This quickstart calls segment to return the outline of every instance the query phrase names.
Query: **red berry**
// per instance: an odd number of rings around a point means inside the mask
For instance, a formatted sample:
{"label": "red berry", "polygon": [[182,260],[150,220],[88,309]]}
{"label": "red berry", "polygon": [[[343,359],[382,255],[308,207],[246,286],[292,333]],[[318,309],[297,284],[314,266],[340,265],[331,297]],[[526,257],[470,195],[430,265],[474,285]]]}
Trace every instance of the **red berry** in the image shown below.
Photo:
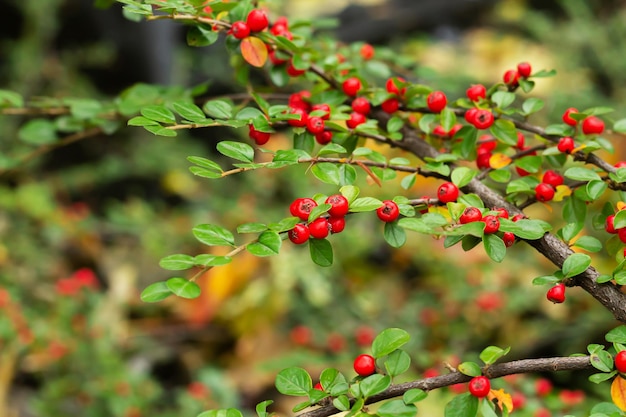
{"label": "red berry", "polygon": [[314,385],[313,389],[314,388],[315,390],[324,391],[324,390],[320,382],[318,382]]}
{"label": "red berry", "polygon": [[463,126],[462,124],[458,123],[456,123],[448,133],[448,136],[452,138],[454,138],[456,134]]}
{"label": "red berry", "polygon": [[428,95],[427,100],[427,105],[429,109],[433,112],[438,113],[442,111],[447,105],[447,100],[446,96],[443,92],[439,91],[433,91]]}
{"label": "red berry", "polygon": [[491,234],[495,233],[499,230],[500,224],[500,222],[497,216],[492,215],[488,215],[484,217],[483,217],[482,221],[485,223],[484,232],[486,234]]}
{"label": "red berry", "polygon": [[375,53],[373,46],[367,43],[364,43],[360,49],[360,53],[361,57],[365,60],[369,60],[373,58]]}
{"label": "red berry", "polygon": [[549,201],[553,199],[555,194],[555,189],[552,185],[545,183],[539,183],[535,188],[535,196],[538,201],[545,202]]}
{"label": "red berry", "polygon": [[524,214],[516,214],[510,219],[514,222],[516,222],[518,221],[526,218]]}
{"label": "red berry", "polygon": [[371,108],[370,102],[365,98],[363,97],[356,97],[352,102],[352,107],[353,111],[366,115],[370,112]]}
{"label": "red berry", "polygon": [[308,113],[300,108],[291,108],[288,114],[292,114],[299,115],[299,119],[288,119],[287,122],[290,125],[294,127],[304,127],[307,125],[308,119]]}
{"label": "red berry", "polygon": [[576,126],[577,122],[577,121],[570,116],[573,113],[578,113],[578,109],[571,107],[567,109],[566,109],[562,116],[562,118],[563,122],[567,124],[572,126]]}
{"label": "red berry", "polygon": [[260,9],[254,9],[249,12],[247,17],[246,22],[251,32],[259,32],[265,30],[269,26],[269,22],[268,17],[265,11]]}
{"label": "red berry", "polygon": [[489,393],[491,389],[490,382],[488,378],[481,375],[482,376],[477,376],[471,379],[468,385],[469,390],[470,394],[476,397],[481,398],[486,397]]}
{"label": "red berry", "polygon": [[318,115],[320,117],[324,120],[329,120],[330,118],[330,114],[331,110],[329,105],[325,103],[320,103],[322,104],[316,104],[312,106],[312,111],[314,112],[323,113]]}
{"label": "red berry", "polygon": [[309,215],[312,209],[318,205],[313,199],[309,198],[298,198],[291,203],[290,208],[290,214],[303,220],[308,220]]}
{"label": "red berry", "polygon": [[369,326],[361,326],[356,329],[355,334],[355,338],[357,345],[362,346],[370,346],[375,338],[376,334],[375,330]]}
{"label": "red berry", "polygon": [[455,202],[459,195],[459,191],[458,187],[454,184],[450,182],[445,182],[439,186],[437,192],[437,196],[440,202],[445,204],[451,202]]}
{"label": "red berry", "polygon": [[519,130],[517,133],[518,140],[517,143],[515,147],[520,150],[524,150],[525,142],[525,138],[523,134]]}
{"label": "red berry", "polygon": [[519,80],[520,76],[519,72],[516,70],[509,70],[504,73],[503,78],[504,83],[510,86],[515,87],[519,84]]}
{"label": "red berry", "polygon": [[298,69],[294,67],[293,62],[293,60],[289,60],[286,67],[286,71],[289,76],[293,77],[297,77],[304,74],[307,71],[303,69]]}
{"label": "red berry", "polygon": [[267,132],[262,132],[255,129],[253,124],[249,124],[249,137],[254,140],[257,145],[262,145],[266,143],[267,143],[271,135],[271,133]]}
{"label": "red berry", "polygon": [[298,223],[288,233],[289,240],[295,244],[302,244],[306,242],[310,238],[310,233],[309,229],[306,224]]}
{"label": "red berry", "polygon": [[616,230],[619,238],[622,243],[626,243],[626,228],[621,228]]}
{"label": "red berry", "polygon": [[593,116],[589,116],[582,121],[582,130],[584,134],[601,134],[604,130],[605,124],[604,126],[604,121],[597,117]]}
{"label": "red berry", "polygon": [[448,134],[443,127],[444,126],[438,125],[433,129],[432,133],[435,135],[443,137],[447,136]]}
{"label": "red berry", "polygon": [[467,122],[473,125],[476,115],[479,110],[478,108],[472,107],[465,112],[464,117],[466,121]]}
{"label": "red berry", "polygon": [[459,218],[459,223],[461,224],[465,224],[482,220],[482,214],[481,210],[475,207],[467,207]]}
{"label": "red berry", "polygon": [[331,208],[328,210],[328,214],[333,217],[340,217],[344,216],[348,213],[349,209],[349,204],[347,199],[343,195],[339,194],[335,194],[328,197],[325,201],[326,204],[330,204]]}
{"label": "red berry", "polygon": [[347,127],[351,129],[353,129],[362,124],[366,122],[366,116],[363,114],[356,112],[351,112],[350,117],[346,122]]}
{"label": "red berry", "polygon": [[614,360],[615,364],[615,368],[620,372],[622,373],[626,373],[626,351],[619,351],[615,356]]}
{"label": "red berry", "polygon": [[330,231],[330,225],[327,219],[323,217],[320,217],[309,223],[310,236],[317,239],[323,239],[327,237]]}
{"label": "red berry", "polygon": [[245,22],[241,21],[237,21],[233,23],[231,27],[230,32],[236,39],[242,39],[248,37],[250,33],[250,29],[249,27]]}
{"label": "red berry", "polygon": [[314,135],[324,131],[324,121],[321,117],[317,117],[316,116],[312,117],[308,117],[307,123],[306,126],[308,131]]}
{"label": "red berry", "polygon": [[375,373],[376,371],[376,363],[374,357],[370,355],[366,354],[362,354],[356,357],[353,364],[355,372],[360,376],[366,377]]}
{"label": "red berry", "polygon": [[310,328],[304,325],[298,325],[291,329],[289,336],[293,343],[297,345],[304,346],[309,345],[313,338],[313,334]]}
{"label": "red berry", "polygon": [[332,142],[332,138],[333,134],[332,131],[326,130],[323,131],[314,135],[315,137],[316,142],[322,145],[325,145],[331,142]]}
{"label": "red berry", "polygon": [[476,160],[477,167],[480,169],[487,169],[491,168],[490,164],[490,160],[493,155],[492,153],[488,152],[487,153],[483,153],[479,154]]}
{"label": "red berry", "polygon": [[279,65],[283,64],[287,62],[287,59],[283,59],[276,56],[276,52],[274,49],[270,49],[268,53],[268,56],[271,62],[275,65]]}
{"label": "red berry", "polygon": [[488,129],[494,122],[494,117],[491,111],[484,109],[478,109],[474,116],[472,124],[478,129]]}
{"label": "red berry", "polygon": [[559,141],[557,145],[557,149],[561,152],[564,153],[570,153],[574,150],[575,146],[575,144],[573,138],[569,137],[562,137]]}
{"label": "red berry", "polygon": [[496,212],[496,216],[499,218],[503,218],[507,219],[509,218],[509,214],[507,210],[505,208],[499,207],[495,207],[497,208],[493,208],[492,211]]}
{"label": "red berry", "polygon": [[480,139],[487,138],[484,140],[480,140],[482,141],[478,142],[477,153],[479,155],[486,153],[487,153],[491,154],[495,149],[497,145],[497,142],[491,136],[487,135],[483,135]]}
{"label": "red berry", "polygon": [[400,213],[399,212],[399,208],[395,202],[390,200],[384,200],[382,206],[378,208],[376,212],[379,219],[385,222],[392,222],[398,218]]}
{"label": "red berry", "polygon": [[302,110],[308,113],[312,109],[308,101],[310,99],[311,93],[307,90],[302,90],[302,91],[294,93],[289,96],[288,103],[289,108],[297,108]]}
{"label": "red berry", "polygon": [[556,172],[552,170],[549,170],[545,171],[542,177],[542,182],[548,184],[549,184],[556,188],[558,186],[563,184],[564,183],[564,179],[561,175]]}
{"label": "red berry", "polygon": [[625,168],[626,166],[626,161],[620,161],[616,163],[615,162],[614,167],[619,169],[620,168]]}
{"label": "red berry", "polygon": [[543,397],[548,395],[552,390],[553,386],[549,379],[541,378],[535,382],[535,390],[538,396]]}
{"label": "red berry", "polygon": [[555,303],[563,303],[565,300],[565,285],[562,283],[558,283],[549,289],[546,295],[547,299],[552,302]]}
{"label": "red berry", "polygon": [[362,86],[361,82],[358,78],[354,77],[352,77],[347,79],[343,82],[342,87],[344,93],[349,96],[356,96],[359,91],[361,90]]}
{"label": "red berry", "polygon": [[394,98],[390,98],[381,103],[381,107],[383,111],[389,114],[391,114],[395,112],[399,109],[399,103],[398,99]]}
{"label": "red berry", "polygon": [[611,234],[615,234],[617,233],[617,229],[615,229],[614,225],[614,221],[615,215],[610,215],[606,218],[605,223],[605,231]]}
{"label": "red berry", "polygon": [[514,233],[510,232],[505,232],[502,238],[504,243],[506,247],[511,247],[515,242],[515,237]]}
{"label": "red berry", "polygon": [[532,68],[529,62],[522,62],[517,65],[517,71],[521,77],[528,78],[531,74]]}
{"label": "red berry", "polygon": [[471,86],[466,90],[466,94],[469,99],[474,102],[478,102],[481,98],[484,99],[486,98],[486,88],[484,85],[480,84],[476,84]]}
{"label": "red berry", "polygon": [[389,93],[394,94],[398,96],[403,96],[406,92],[406,87],[403,87],[399,90],[398,85],[402,86],[406,81],[404,78],[400,77],[392,77],[394,78],[389,78],[386,82],[386,89]]}
{"label": "red berry", "polygon": [[345,224],[346,222],[345,217],[332,217],[332,216],[328,218],[328,222],[330,226],[330,232],[334,234],[342,232],[345,228]]}

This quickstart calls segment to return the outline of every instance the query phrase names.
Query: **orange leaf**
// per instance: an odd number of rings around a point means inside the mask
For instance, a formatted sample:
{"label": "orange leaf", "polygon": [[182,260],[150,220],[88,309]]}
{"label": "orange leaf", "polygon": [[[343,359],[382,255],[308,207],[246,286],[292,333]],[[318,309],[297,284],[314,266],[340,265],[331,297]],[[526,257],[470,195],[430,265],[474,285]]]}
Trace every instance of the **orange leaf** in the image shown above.
{"label": "orange leaf", "polygon": [[626,208],[626,203],[622,201],[620,201],[616,203],[617,210],[622,210]]}
{"label": "orange leaf", "polygon": [[505,392],[503,389],[495,390],[492,389],[488,395],[488,399],[493,402],[494,398],[496,401],[496,403],[502,411],[504,406],[507,408],[508,412],[513,412],[513,404],[511,395]]}
{"label": "orange leaf", "polygon": [[243,58],[251,65],[257,67],[262,67],[267,60],[268,56],[268,52],[266,46],[264,42],[258,38],[249,36],[243,39],[240,46]]}
{"label": "orange leaf", "polygon": [[611,386],[611,396],[613,401],[615,405],[623,411],[626,411],[626,381],[621,376],[617,376],[614,380]]}
{"label": "orange leaf", "polygon": [[489,160],[489,164],[491,168],[496,169],[502,168],[510,164],[512,160],[511,159],[511,158],[504,154],[500,153],[496,153],[491,156]]}

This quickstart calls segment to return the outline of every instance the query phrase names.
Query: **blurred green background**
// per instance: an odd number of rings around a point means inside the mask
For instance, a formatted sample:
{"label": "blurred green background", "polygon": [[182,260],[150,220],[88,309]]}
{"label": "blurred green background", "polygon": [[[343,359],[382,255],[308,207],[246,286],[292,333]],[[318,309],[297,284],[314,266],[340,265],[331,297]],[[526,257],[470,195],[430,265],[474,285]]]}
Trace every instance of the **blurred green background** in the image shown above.
{"label": "blurred green background", "polygon": [[[276,395],[272,382],[277,370],[296,364],[316,373],[331,365],[351,374],[352,357],[366,350],[374,334],[387,327],[403,327],[413,336],[409,348],[415,363],[406,379],[445,371],[444,364],[475,359],[485,345],[512,346],[510,359],[582,353],[588,343],[603,341],[603,334],[617,323],[583,291],[570,289],[566,304],[555,306],[544,300],[545,288],[532,287],[531,279],[556,269],[522,244],[511,248],[503,264],[493,264],[479,248],[466,253],[456,247],[444,251],[442,241],[413,234],[405,247],[394,251],[382,239],[382,225],[373,215],[350,216],[345,233],[331,237],[337,260],[331,268],[316,267],[305,249],[284,244],[280,256],[261,260],[243,253],[230,265],[214,269],[199,280],[204,295],[195,300],[169,299],[154,306],[140,302],[137,294],[150,283],[171,276],[157,265],[162,257],[175,253],[200,253],[206,250],[192,237],[191,228],[198,223],[217,223],[234,230],[239,223],[275,221],[286,216],[293,198],[337,191],[334,187],[316,182],[304,167],[248,173],[214,182],[190,175],[186,156],[197,155],[219,159],[214,150],[216,140],[245,140],[245,130],[209,129],[180,133],[176,139],[156,137],[139,128],[121,128],[111,135],[98,134],[36,156],[37,146],[18,139],[18,129],[33,117],[0,109],[0,416],[80,416],[84,417],[193,416],[206,408],[240,407],[251,411],[260,400],[277,399],[272,409],[288,415],[292,403]],[[346,41],[374,43],[380,57],[398,56],[411,67],[399,73],[414,81],[439,86],[452,98],[463,96],[468,84],[499,82],[502,72],[526,60],[536,69],[557,69],[558,77],[540,80],[533,94],[546,100],[546,109],[530,121],[542,125],[557,121],[566,107],[614,106],[616,115],[626,115],[626,9],[621,1],[523,1],[438,2],[447,15],[427,1],[374,0],[357,2],[287,0],[268,5],[274,17],[284,14],[296,19],[338,18],[337,34]],[[219,44],[201,50],[187,47],[179,27],[168,22],[136,23],[124,20],[117,5],[101,10],[84,0],[58,0],[5,0],[0,23],[0,88],[15,91],[37,104],[68,97],[109,101],[136,83],[160,83],[164,91],[208,83],[208,96],[243,91],[234,78],[225,48]],[[608,397],[608,385],[592,386],[582,373],[514,377],[493,383],[517,396],[519,416],[534,416],[545,407],[555,415],[579,412]],[[361,179],[362,193],[385,199],[405,192],[396,181],[379,188]],[[455,390],[434,391],[419,412],[436,416]],[[433,195],[436,182],[419,180],[408,196]],[[556,387],[546,398],[539,398],[534,385],[539,377],[549,379]],[[541,208],[530,213],[559,223],[560,207],[556,203],[552,214]],[[285,131],[271,141],[277,148],[289,144]],[[618,144],[610,163],[623,158],[623,149]],[[614,262],[600,254],[595,259],[600,267]],[[7,161],[26,156],[23,163],[13,168]],[[296,91],[304,87],[293,83],[284,91]],[[472,3],[471,9],[453,9],[461,4]],[[590,230],[603,240],[602,232]]]}

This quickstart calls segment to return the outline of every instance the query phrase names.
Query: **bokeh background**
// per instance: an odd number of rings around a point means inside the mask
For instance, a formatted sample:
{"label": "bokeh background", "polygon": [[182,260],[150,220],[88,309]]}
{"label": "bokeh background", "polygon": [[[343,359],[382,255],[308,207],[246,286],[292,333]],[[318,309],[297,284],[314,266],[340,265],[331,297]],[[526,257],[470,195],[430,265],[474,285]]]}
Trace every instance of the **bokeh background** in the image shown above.
{"label": "bokeh background", "polygon": [[[301,167],[252,173],[211,181],[190,175],[186,156],[200,155],[219,160],[214,148],[218,140],[245,140],[246,130],[208,129],[180,133],[176,138],[156,137],[139,128],[121,128],[111,135],[100,134],[27,158],[16,168],[5,162],[36,152],[37,147],[18,139],[18,130],[32,115],[12,115],[0,108],[0,416],[14,417],[79,415],[83,417],[193,416],[208,408],[241,407],[251,415],[257,402],[274,398],[272,410],[287,416],[294,403],[278,396],[273,387],[274,374],[286,366],[303,366],[315,375],[326,367],[334,366],[350,374],[353,356],[366,351],[375,333],[387,327],[402,327],[411,333],[412,367],[405,380],[446,372],[443,364],[475,359],[485,345],[512,346],[509,359],[583,353],[588,343],[602,343],[604,333],[616,325],[611,315],[580,290],[570,289],[566,304],[555,306],[545,300],[545,288],[531,286],[532,278],[552,273],[555,268],[523,245],[512,247],[502,265],[491,262],[480,247],[466,253],[457,247],[443,251],[442,241],[412,233],[406,246],[393,250],[383,240],[381,223],[372,215],[351,216],[345,232],[332,238],[336,261],[332,268],[319,268],[310,261],[307,250],[286,244],[278,257],[260,259],[242,253],[232,264],[212,270],[199,279],[204,294],[196,300],[169,299],[157,304],[141,303],[138,293],[152,282],[171,276],[158,266],[160,259],[174,253],[198,254],[207,250],[192,237],[191,228],[199,223],[217,223],[234,230],[239,223],[275,221],[288,215],[288,204],[297,197],[336,192],[334,187],[317,182]],[[615,120],[626,115],[626,4],[616,0],[527,1],[523,0],[398,0],[334,1],[284,0],[268,5],[272,13],[336,27],[326,31],[346,42],[373,43],[378,57],[401,56],[408,68],[396,72],[413,81],[439,86],[451,97],[461,97],[469,84],[498,82],[503,72],[522,61],[530,61],[535,69],[557,69],[558,77],[539,80],[533,94],[547,101],[545,109],[531,121],[543,125],[556,122],[565,108],[604,105],[616,108]],[[207,95],[216,96],[242,91],[233,75],[222,41],[208,48],[189,48],[180,26],[167,21],[137,23],[123,19],[119,4],[100,9],[87,0],[3,0],[0,16],[0,89],[12,90],[39,104],[46,98],[94,98],[108,102],[136,83],[160,84],[164,89],[209,84]],[[493,383],[514,394],[519,416],[583,414],[589,405],[608,398],[608,385],[592,385],[583,373],[515,377]],[[432,181],[421,181],[407,193],[395,180],[379,188],[361,179],[362,192],[380,198],[432,195],[437,185]],[[420,408],[422,415],[438,415],[460,386],[433,392]],[[541,207],[530,213],[559,223],[561,207],[556,202],[552,213]],[[602,253],[593,256],[599,267],[610,269],[614,261]],[[276,148],[289,144],[286,131],[271,140]],[[619,143],[616,154],[606,156],[613,163],[624,157]],[[605,241],[606,235],[590,226],[588,232]],[[296,91],[306,86],[293,82],[284,91]],[[536,387],[554,385],[549,393]]]}

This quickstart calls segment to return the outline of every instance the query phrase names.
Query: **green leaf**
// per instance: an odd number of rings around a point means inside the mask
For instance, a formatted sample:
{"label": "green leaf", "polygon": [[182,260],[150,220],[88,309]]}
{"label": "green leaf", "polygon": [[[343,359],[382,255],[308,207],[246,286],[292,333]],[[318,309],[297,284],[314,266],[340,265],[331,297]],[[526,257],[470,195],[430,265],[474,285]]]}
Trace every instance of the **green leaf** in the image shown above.
{"label": "green leaf", "polygon": [[582,236],[574,242],[573,245],[574,246],[581,248],[590,252],[598,252],[602,250],[603,244],[598,239],[591,236]]}
{"label": "green leaf", "polygon": [[178,132],[174,131],[176,130],[168,129],[160,125],[146,125],[145,124],[144,129],[155,135],[159,136],[170,137],[176,137]]}
{"label": "green leaf", "polygon": [[480,367],[477,363],[473,362],[463,362],[457,367],[458,371],[466,375],[474,377],[482,374],[482,371]]}
{"label": "green leaf", "polygon": [[402,118],[396,116],[392,117],[391,117],[387,123],[387,131],[391,133],[400,131],[404,124],[404,122]]}
{"label": "green leaf", "polygon": [[538,220],[522,219],[516,222],[510,221],[512,220],[500,218],[500,231],[506,232],[507,231],[514,233],[518,237],[524,239],[533,240],[540,239],[547,232],[551,229],[551,225],[546,222]]}
{"label": "green leaf", "polygon": [[486,252],[489,257],[495,262],[502,262],[506,254],[506,247],[502,239],[498,236],[494,234],[485,234],[483,237],[483,244]]}
{"label": "green leaf", "polygon": [[54,142],[58,139],[55,125],[52,121],[43,119],[34,119],[25,123],[19,130],[18,135],[19,139],[27,143],[35,145],[42,145]]}
{"label": "green leaf", "polygon": [[382,201],[375,198],[369,197],[356,198],[350,205],[348,210],[351,212],[362,212],[373,211],[377,209],[383,205]]}
{"label": "green leaf", "polygon": [[226,229],[220,226],[208,224],[202,224],[193,228],[192,231],[197,240],[204,244],[211,246],[216,245],[221,245],[234,246],[234,237],[232,233]]}
{"label": "green leaf", "polygon": [[446,132],[448,132],[453,128],[457,121],[456,116],[452,109],[451,109],[447,107],[441,111],[440,116],[440,122],[443,128]]}
{"label": "green leaf", "polygon": [[511,173],[509,169],[503,168],[505,169],[498,169],[490,171],[488,175],[493,181],[500,183],[508,183],[510,180],[512,174]]}
{"label": "green leaf", "polygon": [[496,91],[491,97],[492,101],[496,104],[498,108],[504,109],[510,105],[515,101],[515,94],[510,92],[502,91]]}
{"label": "green leaf", "polygon": [[201,413],[196,417],[243,417],[242,413],[238,410],[233,408],[228,409],[210,410]]}
{"label": "green leaf", "polygon": [[142,108],[140,112],[142,116],[148,119],[163,123],[167,123],[172,124],[176,122],[174,114],[168,109],[164,106],[160,105],[153,105]]}
{"label": "green leaf", "polygon": [[282,242],[280,235],[276,232],[272,231],[264,231],[258,236],[258,241],[250,243],[246,247],[247,251],[256,256],[263,257],[276,255],[279,253]]}
{"label": "green leaf", "polygon": [[249,145],[244,143],[232,141],[222,141],[217,144],[217,150],[222,154],[236,160],[252,163],[254,159],[254,149]]}
{"label": "green leaf", "polygon": [[284,232],[290,230],[294,228],[296,224],[300,222],[300,219],[296,217],[287,217],[276,223],[272,223],[268,224],[269,229],[275,232],[279,233]]}
{"label": "green leaf", "polygon": [[380,393],[386,390],[391,384],[391,377],[388,375],[374,374],[365,378],[360,382],[360,386],[361,394],[366,398]]}
{"label": "green leaf", "polygon": [[484,234],[484,223],[480,222],[472,222],[460,226],[453,229],[449,231],[446,231],[446,235],[451,236],[458,236],[471,235],[480,238],[482,238]]}
{"label": "green leaf", "polygon": [[[597,373],[590,376],[588,377],[589,381],[598,384],[613,378],[617,373],[617,371],[612,371],[614,372],[606,373]],[[616,416],[622,415],[621,414],[618,409],[615,410]],[[597,414],[592,413],[590,416],[596,416]]]}
{"label": "green leaf", "polygon": [[219,172],[223,172],[222,168],[215,162],[202,157],[194,156],[190,156],[186,158],[190,162],[201,167],[205,168]]}
{"label": "green leaf", "polygon": [[591,264],[591,257],[588,255],[580,253],[575,253],[571,255],[564,261],[562,269],[565,278],[572,277],[581,273],[585,271]]}
{"label": "green leaf", "polygon": [[613,329],[606,334],[605,338],[608,342],[615,343],[626,344],[626,325],[622,325]]}
{"label": "green leaf", "polygon": [[313,165],[311,171],[316,178],[325,183],[339,185],[340,179],[339,168],[335,164],[326,162],[321,162]]}
{"label": "green leaf", "polygon": [[557,277],[552,275],[547,275],[549,276],[542,276],[534,278],[532,282],[533,285],[544,285],[548,284],[553,285],[561,281],[562,278]]}
{"label": "green leaf", "polygon": [[514,123],[508,120],[501,119],[497,119],[491,127],[490,132],[498,139],[502,142],[508,145],[513,146],[517,145],[517,139],[518,141],[517,132]]}
{"label": "green leaf", "polygon": [[160,301],[172,295],[172,292],[165,282],[156,282],[151,284],[142,291],[140,298],[143,302],[151,303]]}
{"label": "green leaf", "polygon": [[496,346],[489,346],[480,353],[479,357],[486,365],[490,365],[494,363],[499,359],[509,353],[511,347],[507,347],[506,350]]}
{"label": "green leaf", "polygon": [[593,201],[598,200],[607,189],[608,188],[608,184],[601,180],[595,180],[587,183],[585,189],[589,197]]}
{"label": "green leaf", "polygon": [[458,187],[462,187],[468,184],[478,173],[477,171],[466,167],[457,167],[452,171],[451,175],[451,179],[454,184]]}
{"label": "green leaf", "polygon": [[579,181],[586,181],[601,180],[600,176],[596,172],[592,170],[587,168],[577,167],[572,167],[567,169],[563,175],[568,178]]}
{"label": "green leaf", "polygon": [[402,246],[406,243],[406,233],[404,229],[399,226],[397,222],[386,222],[384,228],[384,238],[387,243],[394,248],[398,248]]}
{"label": "green leaf", "polygon": [[255,408],[256,413],[258,417],[269,417],[269,413],[267,411],[267,407],[272,404],[273,404],[274,400],[266,400],[257,404]]}
{"label": "green leaf", "polygon": [[376,415],[383,417],[414,417],[417,412],[417,407],[412,404],[407,404],[402,400],[398,399],[386,402],[379,407],[376,411]]}
{"label": "green leaf", "polygon": [[268,229],[268,226],[264,224],[260,223],[245,223],[243,224],[242,224],[237,227],[237,231],[239,234],[250,233],[260,233]]}
{"label": "green leaf", "polygon": [[225,265],[233,261],[230,256],[220,256],[209,254],[200,254],[202,255],[197,255],[194,259],[195,264],[201,266],[207,267],[220,266]]}
{"label": "green leaf", "polygon": [[405,372],[409,369],[411,363],[411,359],[409,355],[404,351],[400,349],[397,349],[389,355],[384,364],[388,374],[392,377],[397,376]]}
{"label": "green leaf", "polygon": [[138,116],[131,118],[127,123],[128,126],[137,126],[141,127],[146,126],[160,126],[159,123],[153,120],[146,118],[142,116]]}
{"label": "green leaf", "polygon": [[24,101],[23,97],[19,94],[15,92],[7,90],[0,89],[0,107],[24,107]]}
{"label": "green leaf", "polygon": [[203,111],[196,105],[192,103],[183,101],[177,101],[172,104],[174,110],[184,119],[194,122],[202,122],[206,120],[206,117]]}
{"label": "green leaf", "polygon": [[600,350],[590,355],[590,361],[593,367],[603,372],[611,372],[613,369],[613,358],[610,353],[605,350]]}
{"label": "green leaf", "polygon": [[621,133],[626,133],[626,117],[625,119],[621,119],[615,122],[613,126],[613,130],[616,132]]}
{"label": "green leaf", "polygon": [[275,385],[277,389],[281,394],[293,396],[307,396],[313,385],[311,377],[306,370],[298,367],[290,367],[279,372],[275,379]]}
{"label": "green leaf", "polygon": [[319,150],[318,155],[337,154],[346,153],[347,151],[344,147],[338,144],[332,143],[326,145]]}
{"label": "green leaf", "polygon": [[332,206],[328,203],[324,203],[317,206],[312,209],[309,214],[308,221],[309,223],[318,218],[323,214],[327,212]]}
{"label": "green leaf", "polygon": [[424,222],[423,218],[403,218],[398,221],[398,225],[406,229],[420,233],[427,234],[431,234],[435,232],[435,227],[432,226]]}
{"label": "green leaf", "polygon": [[[358,187],[351,185],[346,185],[340,188],[340,192],[348,201],[349,205],[350,205],[355,201],[358,196],[360,191]],[[382,201],[381,204],[382,206]]]}
{"label": "green leaf", "polygon": [[479,402],[477,397],[475,397],[469,393],[465,393],[456,396],[449,402],[446,405],[444,411],[444,417],[474,417],[477,415]]}
{"label": "green leaf", "polygon": [[515,166],[525,170],[531,173],[535,173],[538,172],[543,160],[540,156],[527,155],[514,161]]}
{"label": "green leaf", "polygon": [[203,47],[208,46],[216,42],[218,38],[219,33],[210,29],[206,29],[200,26],[192,26],[187,29],[186,40],[188,45],[196,47]]}
{"label": "green leaf", "polygon": [[195,262],[194,257],[188,255],[180,254],[176,254],[165,257],[161,259],[159,264],[161,268],[168,270],[184,270],[189,269],[195,266]]}
{"label": "green leaf", "polygon": [[166,283],[167,287],[176,295],[182,298],[190,299],[197,298],[201,294],[201,290],[199,286],[194,282],[188,280],[184,278],[175,277],[167,280]]}
{"label": "green leaf", "polygon": [[210,100],[205,103],[203,107],[204,111],[209,115],[217,119],[231,119],[233,110],[231,104],[223,100]]}
{"label": "green leaf", "polygon": [[372,344],[372,353],[375,358],[380,358],[391,353],[405,344],[410,340],[410,335],[405,330],[397,328],[387,328],[377,335]]}
{"label": "green leaf", "polygon": [[406,176],[402,178],[401,183],[401,187],[406,190],[410,188],[415,184],[417,176],[415,172]]}
{"label": "green leaf", "polygon": [[420,390],[422,389],[412,388],[414,389],[410,389],[403,394],[403,401],[407,404],[418,402],[423,400],[428,397],[428,392],[426,391]]}
{"label": "green leaf", "polygon": [[307,242],[309,242],[310,255],[313,262],[320,266],[327,267],[332,265],[333,261],[333,254],[332,247],[330,243],[327,239],[311,239]]}
{"label": "green leaf", "polygon": [[540,111],[544,106],[544,102],[541,100],[537,98],[529,98],[523,103],[522,108],[524,115],[529,115],[536,112]]}
{"label": "green leaf", "polygon": [[350,410],[350,402],[347,396],[345,395],[341,395],[333,399],[333,406],[339,410],[342,411],[346,411]]}

